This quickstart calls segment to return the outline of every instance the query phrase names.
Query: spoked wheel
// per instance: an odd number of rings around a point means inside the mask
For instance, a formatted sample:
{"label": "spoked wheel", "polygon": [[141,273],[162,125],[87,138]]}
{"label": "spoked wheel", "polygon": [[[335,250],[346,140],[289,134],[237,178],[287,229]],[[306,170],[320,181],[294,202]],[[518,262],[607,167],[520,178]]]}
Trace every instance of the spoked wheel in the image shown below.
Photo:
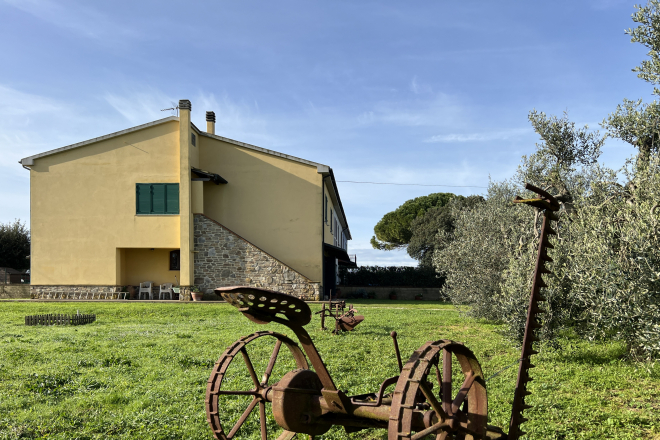
{"label": "spoked wheel", "polygon": [[[278,360],[283,361],[284,355],[280,353],[281,346],[285,345],[291,353],[287,363],[294,369],[309,369],[307,361],[301,350],[294,341],[284,335],[269,331],[262,331],[243,337],[230,346],[220,357],[214,367],[208,382],[205,402],[208,422],[216,439],[221,440],[234,439],[248,419],[254,422],[254,416],[250,418],[253,412],[258,411],[261,440],[275,439],[280,440],[289,440],[295,438],[297,433],[279,429],[268,429],[267,416],[271,411],[268,397],[277,378],[272,378]],[[268,341],[262,340],[255,344],[260,350],[268,349],[271,354],[267,365],[256,368],[246,348],[248,344],[262,337],[268,337]],[[241,412],[237,419],[226,424],[229,429],[226,431],[221,421],[224,412]],[[231,414],[225,414],[225,419],[231,420]],[[242,434],[248,436],[251,432],[243,430]],[[263,371],[263,375],[259,378],[257,370]],[[260,358],[254,355],[255,360]]]}
{"label": "spoked wheel", "polygon": [[[471,350],[459,343],[448,340],[442,340],[434,342],[429,342],[413,353],[409,361],[404,366],[394,392],[388,432],[388,440],[408,439],[413,440],[424,439],[430,435],[437,440],[469,440],[486,439],[487,427],[487,396],[485,383],[480,365]],[[463,383],[457,391],[452,390],[452,361],[454,357],[460,366],[463,376]],[[423,422],[424,429],[420,429],[420,412],[414,410],[420,410],[424,413]],[[413,434],[413,423],[417,429]]]}

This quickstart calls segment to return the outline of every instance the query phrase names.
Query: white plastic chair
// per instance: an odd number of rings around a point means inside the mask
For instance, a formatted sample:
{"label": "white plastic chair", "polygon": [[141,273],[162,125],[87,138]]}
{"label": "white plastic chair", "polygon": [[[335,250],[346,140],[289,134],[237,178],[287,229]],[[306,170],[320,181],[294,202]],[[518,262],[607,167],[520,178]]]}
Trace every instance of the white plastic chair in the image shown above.
{"label": "white plastic chair", "polygon": [[164,298],[166,294],[169,294],[169,299],[173,301],[173,292],[172,287],[173,289],[173,283],[165,283],[160,285],[159,298],[160,299],[166,299]]}
{"label": "white plastic chair", "polygon": [[142,297],[143,293],[148,294],[148,298],[149,300],[153,300],[153,282],[149,281],[141,283],[140,284],[138,299],[142,299]]}

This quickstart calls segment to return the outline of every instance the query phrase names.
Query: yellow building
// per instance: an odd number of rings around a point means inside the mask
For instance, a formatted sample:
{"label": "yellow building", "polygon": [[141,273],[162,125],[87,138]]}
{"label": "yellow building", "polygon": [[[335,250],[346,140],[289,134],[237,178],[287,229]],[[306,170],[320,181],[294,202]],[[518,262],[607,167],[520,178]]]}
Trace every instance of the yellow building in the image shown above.
{"label": "yellow building", "polygon": [[31,288],[33,293],[68,290],[111,292],[147,281],[179,284],[185,293],[194,284],[208,293],[218,286],[247,285],[269,288],[311,299],[336,287],[336,264],[348,261],[347,242],[351,237],[332,169],[327,166],[215,135],[215,114],[208,111],[206,132],[191,123],[191,102],[180,100],[178,117],[170,117],[22,159],[20,163],[30,171],[31,195]]}

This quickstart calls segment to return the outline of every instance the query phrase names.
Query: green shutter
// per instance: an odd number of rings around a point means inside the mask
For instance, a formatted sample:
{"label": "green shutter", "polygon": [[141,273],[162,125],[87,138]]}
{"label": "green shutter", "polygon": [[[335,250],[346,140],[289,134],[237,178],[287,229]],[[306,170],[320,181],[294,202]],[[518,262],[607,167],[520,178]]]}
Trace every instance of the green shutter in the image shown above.
{"label": "green shutter", "polygon": [[166,184],[166,214],[179,214],[179,184]]}
{"label": "green shutter", "polygon": [[165,184],[152,184],[152,214],[165,214]]}
{"label": "green shutter", "polygon": [[151,214],[151,185],[147,184],[136,184],[136,210],[137,214]]}

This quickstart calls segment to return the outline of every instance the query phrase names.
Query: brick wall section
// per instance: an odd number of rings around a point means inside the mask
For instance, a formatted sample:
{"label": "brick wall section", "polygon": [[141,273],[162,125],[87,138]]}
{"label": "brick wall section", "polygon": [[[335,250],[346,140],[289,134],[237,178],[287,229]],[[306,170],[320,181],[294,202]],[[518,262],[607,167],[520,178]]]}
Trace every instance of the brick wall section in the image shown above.
{"label": "brick wall section", "polygon": [[320,284],[310,280],[217,222],[201,214],[194,214],[194,221],[194,271],[195,277],[194,282],[204,293],[212,293],[214,288],[241,285],[264,288],[296,296],[305,300],[319,300]]}

